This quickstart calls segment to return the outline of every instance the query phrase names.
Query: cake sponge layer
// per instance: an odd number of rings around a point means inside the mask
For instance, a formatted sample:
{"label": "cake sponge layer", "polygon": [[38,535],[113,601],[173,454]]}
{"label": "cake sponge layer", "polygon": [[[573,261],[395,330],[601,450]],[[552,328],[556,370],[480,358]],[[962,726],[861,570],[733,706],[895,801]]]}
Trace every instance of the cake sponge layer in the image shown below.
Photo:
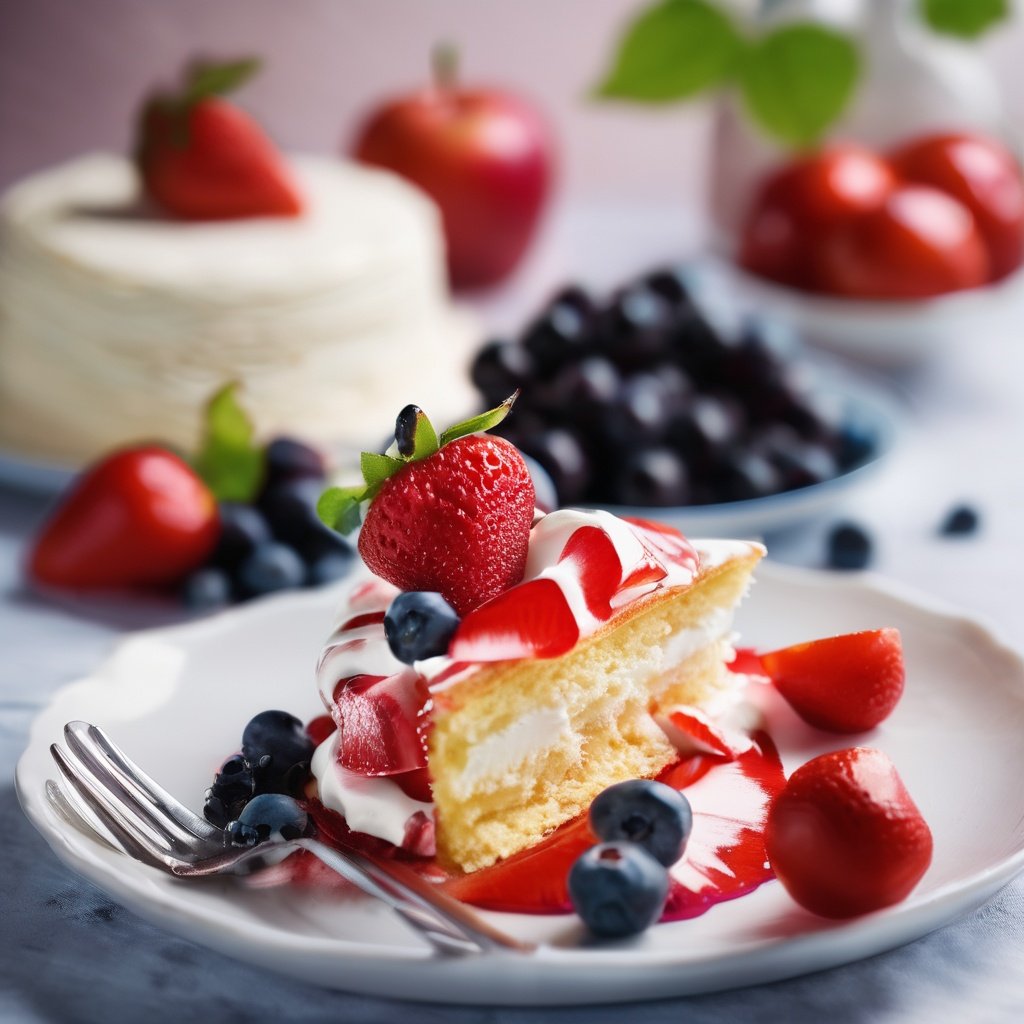
{"label": "cake sponge layer", "polygon": [[691,586],[662,591],[634,603],[559,659],[505,662],[483,668],[435,696],[428,749],[441,857],[467,871],[477,870],[538,842],[550,831],[586,811],[594,797],[610,784],[632,778],[655,776],[678,757],[676,751],[651,716],[657,708],[676,703],[700,705],[730,685],[724,661],[732,610],[744,594],[763,549],[754,546],[702,572]]}

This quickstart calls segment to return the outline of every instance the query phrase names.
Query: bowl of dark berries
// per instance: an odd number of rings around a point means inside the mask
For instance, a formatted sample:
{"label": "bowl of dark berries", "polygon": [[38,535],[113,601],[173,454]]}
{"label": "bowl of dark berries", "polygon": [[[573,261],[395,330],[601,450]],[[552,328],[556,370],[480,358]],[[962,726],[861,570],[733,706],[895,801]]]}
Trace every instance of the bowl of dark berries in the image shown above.
{"label": "bowl of dark berries", "polygon": [[515,338],[489,341],[477,352],[470,374],[485,403],[494,404],[518,388],[520,393],[513,414],[494,431],[511,440],[539,469],[538,502],[543,505],[603,507],[625,515],[651,515],[693,534],[765,534],[795,525],[824,513],[877,468],[894,441],[899,416],[895,402],[881,388],[805,349],[791,330],[767,318],[723,316],[720,300],[710,302],[693,267],[660,269],[626,284],[609,296],[598,297],[576,285],[561,289]]}

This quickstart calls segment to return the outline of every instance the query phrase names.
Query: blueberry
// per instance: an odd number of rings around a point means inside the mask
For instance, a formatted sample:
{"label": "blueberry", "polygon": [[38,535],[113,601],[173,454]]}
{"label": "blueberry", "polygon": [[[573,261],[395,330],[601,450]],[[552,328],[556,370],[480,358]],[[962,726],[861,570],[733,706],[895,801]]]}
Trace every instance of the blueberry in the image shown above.
{"label": "blueberry", "polygon": [[653,780],[635,779],[612,785],[599,794],[590,805],[589,818],[592,831],[604,842],[626,841],[640,844],[651,856],[668,868],[682,857],[692,829],[692,812],[688,799],[676,789]]}
{"label": "blueberry", "polygon": [[605,350],[614,363],[626,369],[635,369],[659,360],[667,354],[671,318],[668,304],[660,295],[643,286],[635,286],[622,291],[603,316],[603,334]]}
{"label": "blueberry", "polygon": [[684,307],[677,311],[670,335],[669,351],[674,358],[690,375],[697,387],[706,387],[720,382],[726,374],[731,360],[732,353],[739,343],[740,337],[716,330],[696,309]]}
{"label": "blueberry", "polygon": [[385,615],[384,628],[389,647],[397,659],[407,664],[446,653],[452,637],[460,622],[459,616],[438,592],[402,592],[392,602]]}
{"label": "blueberry", "polygon": [[841,422],[834,435],[833,441],[835,453],[839,466],[844,471],[849,470],[868,461],[875,453],[878,447],[878,438],[875,428],[857,417],[850,417]]}
{"label": "blueberry", "polygon": [[351,548],[340,534],[326,526],[319,518],[316,511],[316,504],[322,490],[320,482],[306,479],[292,481],[278,486],[266,492],[261,499],[261,507],[275,539],[294,550],[304,561],[311,562],[328,553],[343,554]]}
{"label": "blueberry", "polygon": [[713,462],[728,450],[739,443],[745,427],[745,419],[742,408],[735,400],[726,395],[700,394],[682,406],[675,414],[669,427],[668,435],[672,443],[692,465],[698,465]]}
{"label": "blueberry", "polygon": [[714,467],[714,476],[717,493],[721,500],[730,501],[754,499],[776,493],[781,489],[781,476],[779,470],[768,458],[756,451],[745,447],[737,447],[724,455]]}
{"label": "blueberry", "polygon": [[237,567],[236,582],[240,595],[244,598],[256,597],[282,590],[301,586],[305,581],[307,570],[303,560],[296,551],[282,543],[270,542],[260,546]]}
{"label": "blueberry", "polygon": [[535,459],[546,471],[555,485],[561,506],[571,504],[580,499],[586,491],[590,478],[590,467],[587,454],[573,432],[559,428],[552,428],[532,437],[524,438],[520,446],[524,453]]}
{"label": "blueberry", "polygon": [[830,567],[845,570],[857,570],[865,568],[870,562],[872,553],[872,542],[865,530],[855,523],[841,523],[834,527],[828,535],[827,544],[827,562]]}
{"label": "blueberry", "polygon": [[348,554],[327,553],[309,563],[307,571],[306,584],[313,587],[319,586],[335,582],[345,577],[351,571],[353,563],[353,556],[350,550]]}
{"label": "blueberry", "polygon": [[758,389],[782,374],[797,349],[797,339],[790,328],[776,321],[760,319],[749,319],[744,323],[736,345],[730,353],[729,375],[736,388],[744,391]]}
{"label": "blueberry", "polygon": [[220,531],[217,544],[210,560],[211,564],[224,568],[231,571],[246,557],[258,547],[271,539],[271,531],[265,519],[258,509],[252,506],[233,502],[224,502],[219,505]]}
{"label": "blueberry", "polygon": [[351,564],[355,558],[355,550],[351,542],[335,531],[328,528],[321,529],[312,529],[299,541],[298,550],[309,567],[323,559],[330,558]]}
{"label": "blueberry", "polygon": [[698,291],[697,274],[693,267],[684,264],[664,268],[651,272],[645,279],[646,286],[674,306],[688,306],[692,304],[693,297]]}
{"label": "blueberry", "polygon": [[549,304],[550,307],[561,305],[568,305],[575,309],[585,321],[595,314],[595,305],[593,299],[587,290],[578,284],[571,284],[564,287],[554,295]]}
{"label": "blueberry", "polygon": [[279,710],[269,710],[257,714],[245,727],[242,737],[242,755],[253,766],[258,792],[290,792],[304,779],[314,748],[314,744],[301,721],[287,712]]}
{"label": "blueberry", "polygon": [[204,816],[214,825],[225,829],[229,822],[237,818],[246,804],[256,793],[255,777],[250,762],[242,756],[235,755],[226,760],[215,777],[213,784],[206,792],[204,808]]}
{"label": "blueberry", "polygon": [[472,382],[490,404],[496,405],[518,389],[525,387],[534,375],[534,361],[528,350],[522,344],[505,341],[491,341],[480,349],[472,363],[471,372]]}
{"label": "blueberry", "polygon": [[642,847],[632,842],[608,842],[593,847],[582,854],[573,865],[568,876],[568,890],[573,906],[589,930],[597,936],[615,938],[638,934],[657,921],[663,911],[669,888],[669,876],[666,868]]}
{"label": "blueberry", "polygon": [[567,410],[575,421],[594,420],[600,417],[619,392],[620,382],[619,374],[611,362],[601,356],[590,356],[578,362],[565,365],[551,383],[549,405],[559,412]]}
{"label": "blueberry", "polygon": [[417,405],[409,404],[401,410],[396,419],[395,434],[395,441],[399,454],[407,458],[413,455],[415,448],[415,442],[416,430],[422,410]]}
{"label": "blueberry", "polygon": [[181,598],[185,607],[194,610],[208,610],[222,607],[230,603],[232,596],[232,589],[229,576],[220,568],[210,566],[198,569],[187,577],[181,589]]}
{"label": "blueberry", "polygon": [[689,475],[686,465],[676,452],[668,448],[657,446],[638,450],[628,455],[620,468],[615,481],[615,500],[622,504],[644,506],[665,506],[688,504],[691,493]]}
{"label": "blueberry", "polygon": [[605,431],[614,443],[627,448],[659,440],[666,435],[671,419],[672,399],[659,378],[650,373],[639,373],[625,381],[614,403],[609,409],[604,427]]}
{"label": "blueberry", "polygon": [[961,503],[950,510],[940,526],[940,533],[945,536],[962,536],[972,534],[980,527],[980,514],[971,506]]}
{"label": "blueberry", "polygon": [[325,476],[325,467],[323,455],[308,444],[290,437],[281,436],[275,438],[267,445],[265,454],[266,464],[266,478],[265,489],[287,481],[298,479],[314,479],[321,482]]}
{"label": "blueberry", "polygon": [[296,801],[289,796],[273,793],[266,793],[254,797],[243,809],[236,820],[227,827],[233,845],[253,846],[271,839],[288,840],[300,838],[308,831],[309,822],[308,815]]}
{"label": "blueberry", "polygon": [[590,349],[590,336],[586,319],[573,304],[555,302],[545,314],[532,324],[523,337],[523,344],[542,373],[549,373],[561,365],[578,357]]}
{"label": "blueberry", "polygon": [[790,490],[815,484],[831,479],[837,475],[838,467],[835,458],[825,446],[815,443],[808,443],[798,440],[787,448],[781,448],[775,451],[770,458],[781,476],[781,489]]}

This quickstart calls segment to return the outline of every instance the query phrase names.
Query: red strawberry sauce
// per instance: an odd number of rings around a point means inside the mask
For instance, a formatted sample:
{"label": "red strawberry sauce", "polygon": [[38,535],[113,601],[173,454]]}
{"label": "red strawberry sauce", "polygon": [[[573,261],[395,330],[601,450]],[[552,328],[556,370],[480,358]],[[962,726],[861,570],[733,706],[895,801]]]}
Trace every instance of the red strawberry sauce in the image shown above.
{"label": "red strawberry sauce", "polygon": [[[659,780],[686,792],[694,811],[694,829],[683,859],[671,869],[672,883],[662,922],[699,917],[717,904],[749,893],[773,877],[765,856],[763,830],[769,802],[785,783],[780,757],[770,738],[763,732],[755,735],[753,748],[732,760],[706,754],[687,755],[662,773]],[[432,858],[417,858],[381,840],[350,831],[341,816],[312,799],[307,806],[324,841],[357,847],[368,855],[402,864],[445,887],[450,895],[481,908],[509,912],[543,914],[567,913],[572,910],[566,889],[566,878],[573,861],[595,841],[584,816],[561,827],[540,843],[493,866],[468,874],[445,868]],[[347,883],[301,851],[276,868],[269,868],[263,883],[287,882],[351,890]]]}

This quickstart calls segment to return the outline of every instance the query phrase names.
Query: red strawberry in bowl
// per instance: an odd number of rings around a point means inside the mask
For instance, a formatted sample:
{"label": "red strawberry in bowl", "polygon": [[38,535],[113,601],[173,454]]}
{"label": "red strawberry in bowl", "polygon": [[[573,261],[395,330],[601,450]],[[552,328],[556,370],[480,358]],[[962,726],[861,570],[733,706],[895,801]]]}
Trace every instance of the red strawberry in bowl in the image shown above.
{"label": "red strawberry in bowl", "polygon": [[295,216],[302,211],[302,200],[280,153],[251,116],[221,97],[249,79],[260,66],[254,59],[229,63],[196,65],[190,70],[180,92],[158,94],[147,101],[140,116],[136,146],[136,161],[148,196],[168,213],[188,219],[209,220],[261,216]]}
{"label": "red strawberry in bowl", "polygon": [[322,520],[345,533],[363,521],[358,543],[359,552],[372,572],[405,591],[439,592],[461,616],[518,583],[523,578],[536,499],[529,470],[516,448],[507,441],[480,433],[502,421],[515,398],[490,411],[438,434],[417,406],[406,406],[396,421],[396,442],[385,454],[363,453],[361,462],[365,486],[328,489],[318,503]]}

